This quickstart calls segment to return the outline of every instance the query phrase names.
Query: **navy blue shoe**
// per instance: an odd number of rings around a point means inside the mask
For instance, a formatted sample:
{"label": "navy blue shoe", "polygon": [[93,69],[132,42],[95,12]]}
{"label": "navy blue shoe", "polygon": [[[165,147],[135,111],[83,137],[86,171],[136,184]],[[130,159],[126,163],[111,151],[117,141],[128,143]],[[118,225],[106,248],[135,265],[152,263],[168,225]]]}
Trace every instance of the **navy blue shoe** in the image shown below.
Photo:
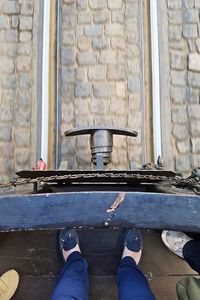
{"label": "navy blue shoe", "polygon": [[62,253],[62,249],[66,251],[68,251],[72,249],[78,244],[79,244],[79,239],[78,235],[74,229],[64,229],[60,231],[59,239],[59,243],[61,251]]}
{"label": "navy blue shoe", "polygon": [[142,235],[140,230],[133,228],[128,230],[125,236],[124,243],[124,248],[127,247],[129,251],[138,252],[143,249],[143,240]]}

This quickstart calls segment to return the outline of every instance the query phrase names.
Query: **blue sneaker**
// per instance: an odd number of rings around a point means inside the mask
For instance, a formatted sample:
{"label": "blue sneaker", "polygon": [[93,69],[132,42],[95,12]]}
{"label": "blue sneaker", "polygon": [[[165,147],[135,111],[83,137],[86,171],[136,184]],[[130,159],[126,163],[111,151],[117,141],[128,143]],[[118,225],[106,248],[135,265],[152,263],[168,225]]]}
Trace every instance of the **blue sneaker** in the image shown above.
{"label": "blue sneaker", "polygon": [[125,236],[124,243],[124,247],[125,247],[129,248],[127,249],[134,252],[138,252],[143,249],[143,240],[142,235],[140,230],[138,229],[133,228],[128,230]]}

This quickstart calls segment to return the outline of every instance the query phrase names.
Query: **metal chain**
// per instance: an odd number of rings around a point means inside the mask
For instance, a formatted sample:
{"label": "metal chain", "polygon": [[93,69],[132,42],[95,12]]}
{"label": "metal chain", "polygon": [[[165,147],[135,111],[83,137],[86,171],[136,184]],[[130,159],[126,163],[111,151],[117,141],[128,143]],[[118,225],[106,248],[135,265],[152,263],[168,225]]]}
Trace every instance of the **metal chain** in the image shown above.
{"label": "metal chain", "polygon": [[124,173],[119,172],[121,173],[114,172],[104,173],[99,172],[97,173],[85,173],[75,174],[59,175],[55,175],[47,177],[38,177],[34,179],[29,179],[31,178],[20,180],[22,179],[18,179],[14,181],[0,183],[0,188],[13,187],[21,186],[22,185],[38,183],[45,182],[65,181],[69,180],[82,179],[92,179],[99,178],[103,179],[103,178],[107,179],[108,178],[115,179],[120,178],[125,179],[129,179],[147,180],[152,182],[159,181],[165,181],[171,184],[172,185],[179,186],[183,186],[187,185],[192,186],[199,186],[200,184],[200,179],[196,177],[197,178],[184,178],[176,176],[174,177],[161,176],[136,174],[132,174],[124,172]]}

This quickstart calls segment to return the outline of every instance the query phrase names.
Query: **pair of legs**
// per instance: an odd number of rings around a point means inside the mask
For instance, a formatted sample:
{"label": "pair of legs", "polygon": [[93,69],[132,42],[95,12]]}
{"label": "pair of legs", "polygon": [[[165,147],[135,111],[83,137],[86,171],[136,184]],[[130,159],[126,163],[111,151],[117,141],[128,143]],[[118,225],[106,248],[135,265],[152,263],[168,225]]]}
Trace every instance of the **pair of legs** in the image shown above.
{"label": "pair of legs", "polygon": [[174,253],[180,257],[184,258],[193,270],[200,274],[200,240],[191,238],[184,233],[183,232],[171,231],[163,231],[162,234],[162,239],[164,243],[168,248],[170,250]]}
{"label": "pair of legs", "polygon": [[[155,297],[150,289],[148,282],[144,275],[138,267],[138,264],[140,260],[142,251],[142,244],[141,235],[138,230],[129,230],[125,240],[123,254],[117,272],[117,284],[119,292],[119,300],[155,300]],[[56,287],[52,296],[51,300],[88,300],[88,290],[89,286],[88,281],[88,269],[86,260],[82,257],[77,236],[74,238],[74,233],[72,230],[71,233],[62,234],[65,236],[64,241],[64,245],[62,245],[62,251],[65,264],[62,270]],[[69,234],[71,234],[71,240],[69,243]],[[75,239],[75,243],[71,241]]]}

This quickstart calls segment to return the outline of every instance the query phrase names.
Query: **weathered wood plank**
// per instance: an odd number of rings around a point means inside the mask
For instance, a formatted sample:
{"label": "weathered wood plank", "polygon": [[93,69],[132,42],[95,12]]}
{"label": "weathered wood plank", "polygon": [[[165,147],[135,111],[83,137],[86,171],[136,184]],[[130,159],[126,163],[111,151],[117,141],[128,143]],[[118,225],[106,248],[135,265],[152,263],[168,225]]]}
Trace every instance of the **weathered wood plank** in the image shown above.
{"label": "weathered wood plank", "polygon": [[117,209],[113,212],[107,212],[114,202],[119,194],[118,192],[79,192],[75,193],[42,194],[32,195],[6,195],[0,197],[0,232],[8,231],[44,229],[81,226],[88,227],[92,226],[101,228],[117,226],[124,227],[152,228],[161,229],[168,229],[195,232],[200,232],[200,197],[188,195],[175,195],[133,192],[125,192],[125,199]]}

